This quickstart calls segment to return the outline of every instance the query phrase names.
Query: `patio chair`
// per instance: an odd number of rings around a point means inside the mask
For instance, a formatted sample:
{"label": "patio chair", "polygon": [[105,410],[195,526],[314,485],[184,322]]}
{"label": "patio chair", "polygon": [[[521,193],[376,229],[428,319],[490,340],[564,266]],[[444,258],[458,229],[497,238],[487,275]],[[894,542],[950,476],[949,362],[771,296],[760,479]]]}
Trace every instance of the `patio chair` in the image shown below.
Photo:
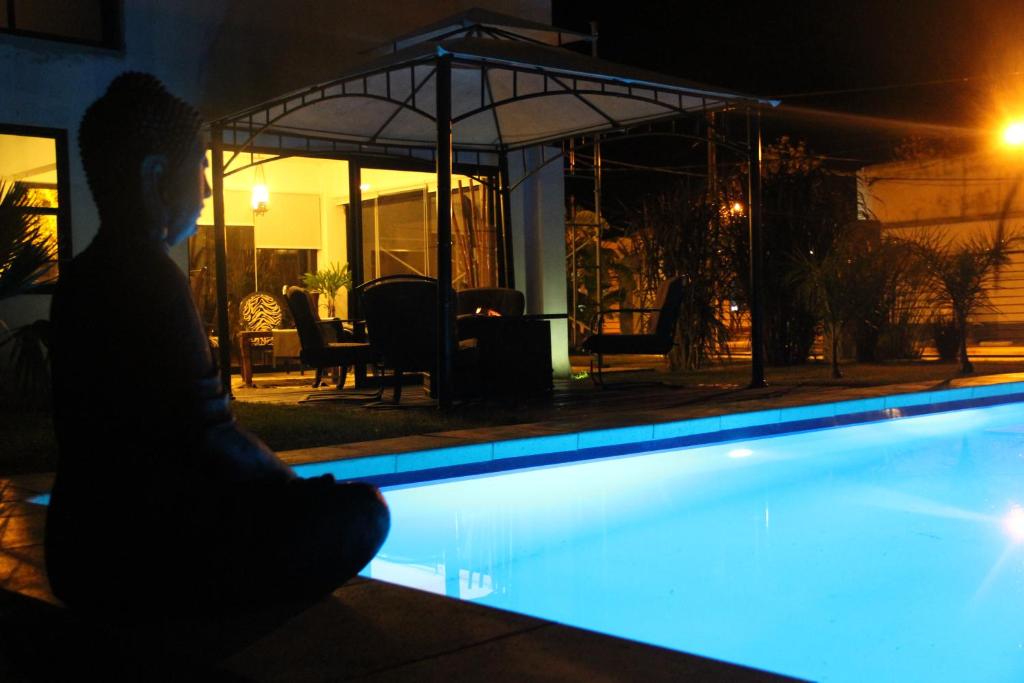
{"label": "patio chair", "polygon": [[343,388],[349,367],[358,364],[372,364],[375,360],[375,355],[368,342],[356,340],[353,333],[345,329],[339,319],[317,320],[309,294],[303,288],[292,286],[287,289],[286,298],[298,332],[301,347],[300,354],[301,362],[316,369],[313,388],[321,386],[324,370],[330,368],[340,368],[339,377],[336,387],[339,391]]}
{"label": "patio chair", "polygon": [[260,352],[264,363],[272,348],[273,342],[272,330],[280,325],[282,318],[282,310],[275,296],[261,292],[253,292],[243,298],[239,306],[240,329],[236,336],[239,348],[240,369],[243,385],[253,387],[253,350]]}
{"label": "patio chair", "polygon": [[[654,308],[628,308],[600,311],[594,328],[596,332],[585,339],[580,347],[592,355],[590,364],[591,376],[596,384],[603,386],[603,356],[623,354],[667,354],[674,344],[675,332],[683,296],[683,277],[675,277],[667,280],[660,285],[657,293]],[[603,332],[603,319],[605,315],[627,313],[651,313],[647,326],[647,333],[639,334],[608,334]]]}
{"label": "patio chair", "polygon": [[266,336],[249,336],[248,343],[250,347],[264,351],[270,351],[273,339],[271,330],[280,326],[282,319],[282,310],[276,298],[269,294],[262,292],[252,292],[241,300],[239,307],[239,312],[242,331],[251,333],[260,332],[266,332]]}
{"label": "patio chair", "polygon": [[[437,280],[415,275],[395,275],[375,279],[358,287],[366,323],[369,343],[379,355],[382,368],[392,368],[394,385],[393,404],[400,404],[404,372],[424,372],[433,375],[437,362]],[[456,370],[475,363],[476,339],[459,340],[456,358]]]}

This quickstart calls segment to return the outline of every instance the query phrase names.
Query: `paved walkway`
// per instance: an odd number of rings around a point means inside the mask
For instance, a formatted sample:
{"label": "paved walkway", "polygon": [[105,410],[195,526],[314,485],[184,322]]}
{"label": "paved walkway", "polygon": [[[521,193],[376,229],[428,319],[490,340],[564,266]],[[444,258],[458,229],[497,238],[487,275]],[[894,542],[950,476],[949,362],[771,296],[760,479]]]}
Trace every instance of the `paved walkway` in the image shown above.
{"label": "paved walkway", "polygon": [[[313,606],[271,608],[217,623],[160,621],[141,627],[96,624],[63,609],[51,594],[44,574],[42,540],[46,509],[28,500],[51,487],[52,475],[40,474],[0,479],[0,681],[52,679],[98,667],[110,678],[192,678],[200,671],[231,680],[286,681],[450,679],[463,680],[767,680],[773,677],[746,669],[369,580],[356,579]],[[645,390],[642,403],[631,388],[591,394],[584,408],[546,422],[456,431],[284,452],[287,462],[302,463],[424,450],[443,444],[469,443],[690,418],[718,414],[846,400],[926,390],[1024,380],[1024,373],[966,378],[950,382],[836,389],[800,388],[727,391],[712,388],[694,391]]]}

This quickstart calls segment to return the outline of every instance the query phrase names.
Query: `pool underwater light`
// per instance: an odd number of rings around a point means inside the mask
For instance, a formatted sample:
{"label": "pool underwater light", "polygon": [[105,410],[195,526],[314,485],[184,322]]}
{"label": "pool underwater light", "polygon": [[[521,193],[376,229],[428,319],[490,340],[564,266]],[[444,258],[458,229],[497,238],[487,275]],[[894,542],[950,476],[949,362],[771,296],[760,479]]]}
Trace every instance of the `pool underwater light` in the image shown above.
{"label": "pool underwater light", "polygon": [[1020,505],[1014,504],[1004,520],[1004,526],[1007,532],[1015,541],[1020,542],[1024,541],[1024,509]]}

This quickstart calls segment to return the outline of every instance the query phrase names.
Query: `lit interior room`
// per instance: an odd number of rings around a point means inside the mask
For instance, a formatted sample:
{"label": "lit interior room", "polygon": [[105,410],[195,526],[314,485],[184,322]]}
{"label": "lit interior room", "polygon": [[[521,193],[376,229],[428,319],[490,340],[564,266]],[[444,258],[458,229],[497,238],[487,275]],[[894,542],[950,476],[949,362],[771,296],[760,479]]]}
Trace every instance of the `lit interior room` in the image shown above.
{"label": "lit interior room", "polygon": [[[225,204],[229,315],[233,337],[240,329],[239,306],[246,297],[257,292],[273,296],[280,308],[283,328],[293,327],[283,293],[291,285],[303,286],[303,274],[349,263],[346,219],[349,201],[348,162],[330,159],[252,154],[245,161],[246,168],[225,177]],[[363,265],[364,281],[395,274],[436,275],[436,174],[363,167],[361,172]],[[457,288],[496,286],[495,232],[489,194],[477,180],[456,174],[452,179],[453,211],[453,286]],[[208,199],[198,222],[197,234],[189,240],[189,275],[196,303],[208,332],[216,336],[215,240],[212,199]],[[347,290],[342,290],[334,297],[333,306],[322,294],[317,301],[321,317],[349,318]],[[225,152],[225,163],[232,153]]]}

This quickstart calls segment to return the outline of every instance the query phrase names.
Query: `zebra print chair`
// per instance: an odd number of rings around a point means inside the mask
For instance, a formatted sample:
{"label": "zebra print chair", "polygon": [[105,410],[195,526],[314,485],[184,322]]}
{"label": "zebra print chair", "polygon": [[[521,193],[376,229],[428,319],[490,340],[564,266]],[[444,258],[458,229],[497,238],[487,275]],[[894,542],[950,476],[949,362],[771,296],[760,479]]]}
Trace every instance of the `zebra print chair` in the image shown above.
{"label": "zebra print chair", "polygon": [[253,386],[252,377],[252,350],[257,350],[265,357],[272,349],[273,341],[272,330],[281,326],[283,316],[282,309],[274,296],[262,292],[253,292],[242,299],[239,306],[240,330],[238,336],[240,355],[240,367],[244,386]]}
{"label": "zebra print chair", "polygon": [[266,347],[272,344],[273,338],[270,332],[281,325],[283,314],[280,305],[274,296],[261,292],[253,292],[241,300],[239,311],[243,331],[268,332],[268,336],[252,338],[251,345],[255,347]]}

